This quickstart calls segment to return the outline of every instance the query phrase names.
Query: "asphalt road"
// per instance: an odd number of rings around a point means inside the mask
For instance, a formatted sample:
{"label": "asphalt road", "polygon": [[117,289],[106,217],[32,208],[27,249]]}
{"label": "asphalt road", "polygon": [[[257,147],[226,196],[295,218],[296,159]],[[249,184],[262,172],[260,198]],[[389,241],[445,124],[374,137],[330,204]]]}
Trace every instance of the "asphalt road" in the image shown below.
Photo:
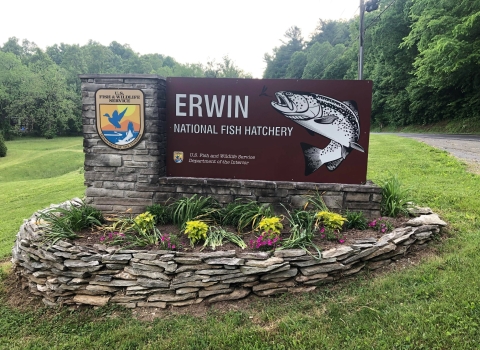
{"label": "asphalt road", "polygon": [[480,135],[464,134],[427,134],[405,133],[391,133],[395,135],[415,139],[437,148],[447,151],[456,157],[465,161],[468,163],[477,163],[476,165],[480,164]]}

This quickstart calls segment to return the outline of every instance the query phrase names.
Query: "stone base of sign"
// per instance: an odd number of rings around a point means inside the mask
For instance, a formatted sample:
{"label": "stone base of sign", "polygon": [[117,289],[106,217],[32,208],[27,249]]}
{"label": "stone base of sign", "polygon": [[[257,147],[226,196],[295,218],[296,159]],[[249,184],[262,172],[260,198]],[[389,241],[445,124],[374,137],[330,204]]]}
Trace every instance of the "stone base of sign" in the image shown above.
{"label": "stone base of sign", "polygon": [[[96,75],[80,75],[83,106],[82,110],[85,162],[84,167],[86,191],[86,202],[105,212],[122,212],[130,208],[135,212],[143,212],[146,206],[152,203],[154,191],[145,191],[149,186],[156,187],[159,178],[166,175],[166,115],[165,111],[166,103],[166,83],[165,79],[156,75],[111,75],[100,74]],[[137,89],[142,90],[145,98],[145,130],[141,141],[133,148],[122,150],[111,148],[103,142],[97,132],[96,117],[95,92],[99,89]]]}
{"label": "stone base of sign", "polygon": [[159,178],[159,184],[153,197],[153,203],[161,203],[196,194],[200,196],[211,196],[224,205],[239,199],[253,200],[258,202],[271,204],[278,213],[282,211],[282,206],[298,208],[302,207],[306,204],[308,195],[320,194],[329,209],[335,211],[361,211],[369,218],[380,217],[381,188],[370,182],[364,185],[328,184],[297,182],[289,182],[246,180],[170,177]]}
{"label": "stone base of sign", "polygon": [[[423,245],[434,237],[446,223],[435,214],[422,215],[409,221],[406,227],[397,228],[379,238],[364,239],[323,252],[318,260],[301,249],[278,250],[274,252],[250,252],[220,251],[204,253],[189,253],[161,250],[123,250],[98,244],[88,247],[77,245],[75,241],[59,240],[53,244],[45,242],[40,221],[40,212],[37,212],[20,227],[12,253],[13,269],[31,293],[43,298],[43,302],[48,306],[83,304],[99,306],[114,302],[128,308],[149,307],[185,306],[200,303],[212,303],[243,298],[251,294],[266,296],[290,292],[309,292],[321,285],[353,275],[364,269],[374,270],[392,263],[408,254],[412,245]],[[68,208],[79,203],[79,199],[51,207]]]}

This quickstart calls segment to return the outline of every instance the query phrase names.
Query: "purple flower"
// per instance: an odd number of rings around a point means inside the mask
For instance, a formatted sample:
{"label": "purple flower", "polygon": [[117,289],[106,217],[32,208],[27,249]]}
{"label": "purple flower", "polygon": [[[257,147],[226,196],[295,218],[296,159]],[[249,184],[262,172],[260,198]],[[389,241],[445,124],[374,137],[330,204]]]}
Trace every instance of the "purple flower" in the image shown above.
{"label": "purple flower", "polygon": [[105,239],[105,238],[103,235],[101,238],[100,236],[100,241],[104,241]]}

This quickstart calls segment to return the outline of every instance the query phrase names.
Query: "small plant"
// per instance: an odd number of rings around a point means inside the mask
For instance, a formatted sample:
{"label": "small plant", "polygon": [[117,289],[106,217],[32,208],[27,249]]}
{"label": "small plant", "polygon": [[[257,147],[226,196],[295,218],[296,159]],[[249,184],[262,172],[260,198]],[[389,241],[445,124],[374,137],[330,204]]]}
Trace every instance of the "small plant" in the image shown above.
{"label": "small plant", "polygon": [[346,237],[345,236],[341,236],[339,230],[334,230],[336,229],[328,228],[323,226],[319,228],[319,232],[321,236],[322,239],[325,239],[331,241],[337,241],[341,244],[345,243],[346,239]]}
{"label": "small plant", "polygon": [[108,244],[114,244],[123,243],[125,239],[125,234],[124,234],[120,232],[109,232],[100,237],[100,242]]}
{"label": "small plant", "polygon": [[290,236],[282,242],[280,249],[285,249],[300,248],[306,250],[307,252],[310,247],[316,250],[320,259],[321,254],[320,249],[313,243],[315,219],[315,214],[309,211],[296,209],[290,212],[285,208],[288,214],[287,217],[290,227]]}
{"label": "small plant", "polygon": [[253,239],[249,241],[249,246],[251,249],[262,250],[273,250],[278,246],[276,245],[280,242],[280,238],[278,234],[274,232],[261,232],[263,233],[254,240]]}
{"label": "small plant", "polygon": [[157,225],[164,225],[172,223],[171,212],[170,207],[168,206],[163,205],[159,204],[154,204],[146,207],[146,211],[150,212],[154,217],[156,226]]}
{"label": "small plant", "polygon": [[177,236],[173,234],[165,234],[160,237],[159,247],[160,249],[171,250],[175,250],[180,248],[182,246],[179,244],[179,240]]}
{"label": "small plant", "polygon": [[265,217],[273,216],[273,211],[269,205],[264,205],[260,204],[255,201],[245,201],[241,199],[227,205],[221,212],[222,220],[222,224],[235,226],[239,233],[249,227],[253,230],[257,227],[258,223]]}
{"label": "small plant", "polygon": [[283,228],[283,226],[279,217],[275,216],[273,217],[265,217],[261,219],[258,225],[257,229],[264,232],[272,232],[277,234],[281,234],[280,233]]}
{"label": "small plant", "polygon": [[391,231],[395,228],[394,227],[389,221],[381,217],[370,222],[368,224],[369,227],[376,230],[381,233],[386,233]]}
{"label": "small plant", "polygon": [[381,184],[382,190],[382,194],[381,211],[382,215],[392,217],[396,217],[400,215],[407,216],[409,207],[411,202],[409,195],[409,190],[403,189],[401,184],[396,174],[385,181]]}
{"label": "small plant", "polygon": [[193,247],[196,242],[203,239],[204,241],[207,237],[208,225],[202,221],[196,220],[194,221],[190,221],[186,222],[186,227],[184,231],[188,238],[189,238],[191,246]]}
{"label": "small plant", "polygon": [[134,220],[136,231],[143,231],[145,232],[152,231],[155,225],[155,220],[153,215],[149,212],[144,212],[144,213],[137,215]]}
{"label": "small plant", "polygon": [[325,211],[321,211],[315,214],[315,216],[317,220],[317,226],[323,226],[328,229],[337,230],[341,230],[346,220],[346,218],[345,218],[339,214],[333,212]]}
{"label": "small plant", "polygon": [[345,213],[346,221],[346,225],[347,229],[353,229],[364,230],[368,228],[368,221],[363,212],[358,212],[348,211]]}
{"label": "small plant", "polygon": [[307,202],[304,207],[305,210],[309,207],[310,207],[315,211],[319,212],[320,211],[329,211],[322,197],[322,194],[317,191],[315,194],[306,196],[307,200]]}
{"label": "small plant", "polygon": [[160,231],[155,226],[154,217],[149,211],[138,215],[134,218],[129,217],[113,218],[107,219],[113,224],[103,227],[105,243],[114,244],[126,244],[130,247],[137,246],[141,247],[151,245],[158,245],[161,237]]}
{"label": "small plant", "polygon": [[219,219],[220,204],[213,198],[194,195],[191,197],[182,198],[171,204],[168,208],[171,210],[172,220],[174,224],[178,225],[179,228],[183,230],[188,221],[199,220],[206,222],[214,222]]}
{"label": "small plant", "polygon": [[43,212],[39,217],[49,224],[46,229],[45,237],[49,241],[55,242],[61,239],[73,239],[78,237],[77,233],[83,229],[92,227],[93,225],[100,226],[104,221],[102,213],[98,210],[84,203],[79,206],[72,205],[69,209],[57,208]]}
{"label": "small plant", "polygon": [[217,247],[223,245],[223,239],[231,242],[243,249],[247,247],[247,246],[241,237],[234,233],[229,232],[222,228],[214,227],[210,227],[202,250],[208,246],[214,251]]}

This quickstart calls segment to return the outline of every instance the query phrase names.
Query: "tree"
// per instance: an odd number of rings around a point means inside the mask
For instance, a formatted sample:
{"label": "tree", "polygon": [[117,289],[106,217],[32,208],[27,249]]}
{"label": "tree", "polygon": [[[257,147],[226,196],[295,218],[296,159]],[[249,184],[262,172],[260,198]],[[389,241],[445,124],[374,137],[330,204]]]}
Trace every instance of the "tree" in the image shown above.
{"label": "tree", "polygon": [[303,38],[301,34],[301,30],[297,27],[293,26],[286,31],[284,37],[289,40],[281,42],[284,44],[279,47],[274,48],[272,55],[266,53],[263,60],[268,64],[264,73],[264,78],[284,78],[292,57],[295,52],[302,51],[303,47],[304,47]]}

